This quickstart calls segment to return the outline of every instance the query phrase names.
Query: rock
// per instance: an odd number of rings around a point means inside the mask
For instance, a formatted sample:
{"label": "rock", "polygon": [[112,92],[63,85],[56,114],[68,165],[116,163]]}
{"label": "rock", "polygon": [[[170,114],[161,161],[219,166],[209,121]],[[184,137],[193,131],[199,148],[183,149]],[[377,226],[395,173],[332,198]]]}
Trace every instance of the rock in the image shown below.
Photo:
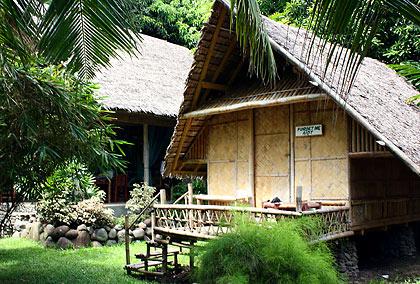
{"label": "rock", "polygon": [[82,224],[77,227],[77,231],[87,231],[88,230],[86,225],[84,224]]}
{"label": "rock", "polygon": [[73,243],[76,248],[85,247],[89,246],[90,240],[90,236],[88,232],[86,231],[79,231],[78,234],[77,238],[73,240]]}
{"label": "rock", "polygon": [[119,230],[117,234],[118,242],[119,243],[124,243],[125,241],[125,232],[124,230],[120,230],[120,232]]}
{"label": "rock", "polygon": [[87,230],[91,236],[94,232],[94,228],[92,226],[88,226],[90,227],[87,227]]}
{"label": "rock", "polygon": [[56,246],[56,244],[51,236],[48,236],[45,241],[44,245],[49,248],[55,248]]}
{"label": "rock", "polygon": [[73,248],[73,244],[70,240],[65,237],[60,237],[57,242],[57,246],[62,249],[66,249]]}
{"label": "rock", "polygon": [[108,235],[107,231],[103,228],[99,228],[101,229],[96,229],[92,235],[92,240],[101,241],[99,242],[104,242],[108,239]]}
{"label": "rock", "polygon": [[31,223],[27,222],[26,221],[25,228],[25,229],[29,230],[31,226]]}
{"label": "rock", "polygon": [[143,239],[145,235],[145,231],[142,229],[135,229],[133,232],[134,239],[139,240],[139,239]]}
{"label": "rock", "polygon": [[20,237],[22,238],[26,238],[28,235],[28,230],[27,229],[23,229],[20,233]]}
{"label": "rock", "polygon": [[40,234],[40,240],[41,242],[45,242],[48,236],[46,232],[44,232]]}
{"label": "rock", "polygon": [[40,237],[41,225],[41,223],[36,221],[32,223],[31,224],[31,228],[29,236],[30,239],[37,241],[39,241]]}
{"label": "rock", "polygon": [[56,227],[54,230],[54,234],[57,235],[59,236],[57,237],[62,237],[70,230],[69,226],[65,225],[63,225]]}
{"label": "rock", "polygon": [[147,225],[143,222],[142,222],[140,223],[139,223],[138,227],[141,229],[146,229]]}
{"label": "rock", "polygon": [[117,241],[113,240],[109,240],[104,244],[107,246],[112,246],[117,244]]}
{"label": "rock", "polygon": [[55,229],[53,225],[49,224],[48,223],[45,227],[44,232],[46,232],[49,237],[53,232],[54,230]]}
{"label": "rock", "polygon": [[110,232],[111,228],[112,227],[106,226],[104,226],[104,229],[108,232]]}
{"label": "rock", "polygon": [[129,230],[129,235],[132,236],[133,236],[133,231],[131,230]]}
{"label": "rock", "polygon": [[65,237],[71,240],[76,239],[78,235],[78,231],[74,229],[70,229],[65,235]]}
{"label": "rock", "polygon": [[17,221],[16,221],[14,226],[17,231],[21,231],[26,228],[26,222],[24,222],[19,220]]}
{"label": "rock", "polygon": [[102,247],[102,244],[100,242],[96,241],[92,241],[91,245],[93,246],[91,247]]}
{"label": "rock", "polygon": [[162,240],[162,235],[158,234],[156,234],[155,237],[156,240]]}
{"label": "rock", "polygon": [[146,219],[142,222],[148,227],[152,226],[151,225],[151,220],[149,217],[148,219]]}
{"label": "rock", "polygon": [[118,231],[119,231],[123,229],[123,226],[119,224],[118,224],[113,228]]}
{"label": "rock", "polygon": [[112,228],[109,232],[108,234],[108,238],[111,239],[115,239],[117,236],[117,230],[114,228]]}
{"label": "rock", "polygon": [[12,236],[14,238],[20,238],[20,232],[19,231],[15,231]]}
{"label": "rock", "polygon": [[151,237],[152,233],[152,229],[150,228],[146,228],[145,233],[147,236]]}

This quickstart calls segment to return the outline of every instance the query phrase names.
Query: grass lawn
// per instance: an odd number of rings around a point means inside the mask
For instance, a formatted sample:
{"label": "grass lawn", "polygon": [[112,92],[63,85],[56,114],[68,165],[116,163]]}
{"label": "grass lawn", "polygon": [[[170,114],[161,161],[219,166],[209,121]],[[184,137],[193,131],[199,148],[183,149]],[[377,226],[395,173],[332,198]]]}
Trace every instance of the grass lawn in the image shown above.
{"label": "grass lawn", "polygon": [[[24,239],[5,238],[0,240],[0,283],[138,283],[147,283],[126,275],[123,267],[125,263],[125,247],[120,245],[109,247],[62,250],[50,249],[46,249],[36,242]],[[137,243],[130,245],[130,250],[133,255],[131,259],[135,261],[134,253],[145,251],[146,243]]]}

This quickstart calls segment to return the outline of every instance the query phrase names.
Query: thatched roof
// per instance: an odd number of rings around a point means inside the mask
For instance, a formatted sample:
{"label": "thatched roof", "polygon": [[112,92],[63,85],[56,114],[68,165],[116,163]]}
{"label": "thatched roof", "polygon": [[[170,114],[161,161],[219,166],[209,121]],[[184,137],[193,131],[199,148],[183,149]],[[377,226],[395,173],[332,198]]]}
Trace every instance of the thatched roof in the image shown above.
{"label": "thatched roof", "polygon": [[[352,88],[347,97],[343,98],[340,91],[341,81],[338,75],[330,69],[323,75],[325,67],[325,56],[319,54],[306,60],[303,41],[310,35],[305,31],[283,25],[265,18],[264,20],[274,51],[300,72],[309,80],[318,84],[318,88],[324,92],[378,139],[384,141],[386,145],[393,153],[399,157],[416,173],[420,175],[420,109],[407,104],[406,100],[417,93],[415,89],[395,72],[379,61],[369,58],[365,58]],[[238,73],[235,66],[240,66],[244,60],[236,43],[235,34],[230,32],[229,7],[223,0],[219,0],[214,3],[213,12],[208,23],[203,29],[202,36],[195,54],[194,63],[189,75],[182,105],[176,128],[166,156],[166,174],[176,174],[183,157],[190,150],[195,138],[206,123],[206,117],[184,117],[184,114],[195,111],[213,96],[207,90],[203,93],[202,81],[208,81],[220,84],[230,85]],[[343,54],[334,54],[340,66],[344,61]],[[316,39],[315,44],[320,43]]]}
{"label": "thatched roof", "polygon": [[186,48],[150,36],[142,35],[143,40],[140,44],[141,49],[138,58],[122,55],[122,59],[111,59],[112,68],[104,69],[97,75],[96,82],[100,83],[99,96],[105,96],[103,102],[108,109],[149,114],[157,116],[166,116],[175,117],[178,113],[183,97],[184,88],[188,73],[192,63],[193,57],[192,52]]}

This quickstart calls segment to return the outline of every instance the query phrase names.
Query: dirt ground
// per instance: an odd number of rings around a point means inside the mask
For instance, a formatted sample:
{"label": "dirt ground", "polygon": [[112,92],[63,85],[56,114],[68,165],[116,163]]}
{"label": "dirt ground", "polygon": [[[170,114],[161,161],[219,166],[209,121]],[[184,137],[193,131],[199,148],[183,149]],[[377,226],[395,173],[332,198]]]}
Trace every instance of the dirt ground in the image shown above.
{"label": "dirt ground", "polygon": [[360,270],[360,274],[358,278],[352,283],[420,283],[420,254],[417,257],[409,259],[398,259],[377,261],[366,263],[361,264],[359,268]]}

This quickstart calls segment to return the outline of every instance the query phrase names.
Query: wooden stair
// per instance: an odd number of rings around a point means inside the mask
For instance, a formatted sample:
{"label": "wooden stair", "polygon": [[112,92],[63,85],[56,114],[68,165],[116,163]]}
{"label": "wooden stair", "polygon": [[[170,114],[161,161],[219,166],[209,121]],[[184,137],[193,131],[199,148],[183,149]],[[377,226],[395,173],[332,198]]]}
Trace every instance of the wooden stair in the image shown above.
{"label": "wooden stair", "polygon": [[[147,241],[146,246],[147,250],[146,253],[139,253],[135,254],[136,258],[141,260],[139,263],[131,263],[125,266],[128,274],[135,273],[147,277],[147,276],[160,277],[164,279],[169,276],[171,269],[179,269],[178,256],[181,251],[174,249],[168,250],[169,242],[165,241]],[[150,250],[154,247],[154,251]],[[173,258],[170,261],[169,258]],[[152,268],[152,270],[148,269]]]}

